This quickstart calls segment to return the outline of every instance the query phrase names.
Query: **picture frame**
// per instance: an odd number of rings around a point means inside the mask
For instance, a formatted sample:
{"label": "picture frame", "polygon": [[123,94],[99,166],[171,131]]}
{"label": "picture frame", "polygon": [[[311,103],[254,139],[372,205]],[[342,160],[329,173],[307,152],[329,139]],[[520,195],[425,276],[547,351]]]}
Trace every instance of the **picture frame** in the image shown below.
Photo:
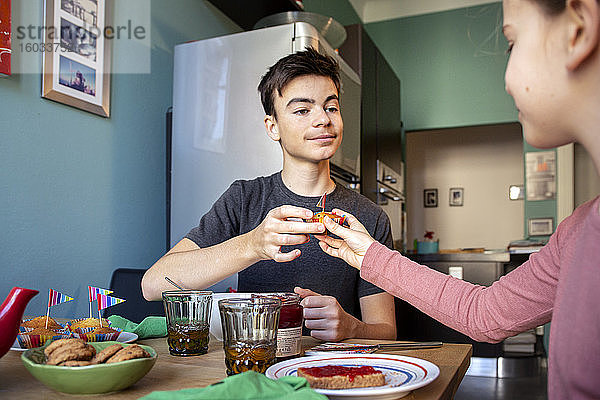
{"label": "picture frame", "polygon": [[437,188],[431,188],[429,189],[424,189],[423,196],[424,207],[428,208],[437,207],[438,207],[438,192]]}
{"label": "picture frame", "polygon": [[464,200],[464,188],[450,188],[449,191],[449,205],[452,206],[463,206]]}
{"label": "picture frame", "polygon": [[554,226],[554,218],[550,217],[543,218],[528,218],[528,232],[529,236],[543,236],[552,235]]}
{"label": "picture frame", "polygon": [[42,79],[42,97],[90,112],[108,118],[110,114],[111,50],[111,40],[107,40],[110,29],[108,16],[112,15],[112,0],[44,0],[45,30]]}

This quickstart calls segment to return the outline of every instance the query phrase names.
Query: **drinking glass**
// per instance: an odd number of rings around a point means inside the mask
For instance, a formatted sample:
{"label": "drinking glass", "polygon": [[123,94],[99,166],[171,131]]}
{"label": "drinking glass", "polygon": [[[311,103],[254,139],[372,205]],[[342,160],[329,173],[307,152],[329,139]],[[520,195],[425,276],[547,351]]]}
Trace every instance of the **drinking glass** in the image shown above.
{"label": "drinking glass", "polygon": [[273,298],[248,298],[244,299],[224,299],[219,301],[219,306],[223,335],[223,343],[225,355],[225,362],[227,369],[227,375],[232,375],[252,370],[262,373],[269,367],[275,363],[277,348],[277,334],[281,305],[281,300]]}
{"label": "drinking glass", "polygon": [[298,294],[290,292],[274,292],[272,293],[257,293],[252,295],[252,297],[260,297],[275,298],[280,299],[282,303],[277,334],[277,349],[276,362],[284,361],[299,356],[302,350],[301,340],[302,336],[303,319],[303,307],[300,303],[302,299]]}
{"label": "drinking glass", "polygon": [[165,311],[168,335],[167,341],[169,346],[169,350],[172,355],[183,356],[192,356],[206,354],[208,350],[209,336],[209,329],[212,300],[212,291],[187,290],[175,290],[162,292],[162,297]]}

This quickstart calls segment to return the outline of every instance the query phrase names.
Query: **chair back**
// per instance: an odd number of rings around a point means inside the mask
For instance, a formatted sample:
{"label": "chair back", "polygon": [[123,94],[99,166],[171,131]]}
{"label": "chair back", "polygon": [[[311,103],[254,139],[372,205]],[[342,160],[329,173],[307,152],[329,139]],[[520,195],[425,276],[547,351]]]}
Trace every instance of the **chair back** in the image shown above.
{"label": "chair back", "polygon": [[141,281],[146,269],[122,268],[117,268],[112,275],[109,289],[114,291],[112,295],[127,301],[104,309],[104,318],[113,315],[119,315],[139,324],[146,316],[164,316],[164,310],[162,301],[148,301],[144,299],[141,289]]}

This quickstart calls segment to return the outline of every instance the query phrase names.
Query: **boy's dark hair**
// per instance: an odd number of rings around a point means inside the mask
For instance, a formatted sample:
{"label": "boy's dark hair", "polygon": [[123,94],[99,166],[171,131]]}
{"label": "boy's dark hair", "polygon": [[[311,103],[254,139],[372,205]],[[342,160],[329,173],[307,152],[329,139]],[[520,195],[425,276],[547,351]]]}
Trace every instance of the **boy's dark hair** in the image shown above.
{"label": "boy's dark hair", "polygon": [[301,76],[310,75],[324,76],[330,78],[334,83],[339,94],[340,87],[339,68],[338,63],[331,57],[321,54],[311,47],[305,49],[282,58],[273,65],[262,78],[258,86],[264,110],[267,115],[271,115],[277,118],[274,107],[274,100],[275,92],[282,97],[282,89],[290,82],[294,79]]}

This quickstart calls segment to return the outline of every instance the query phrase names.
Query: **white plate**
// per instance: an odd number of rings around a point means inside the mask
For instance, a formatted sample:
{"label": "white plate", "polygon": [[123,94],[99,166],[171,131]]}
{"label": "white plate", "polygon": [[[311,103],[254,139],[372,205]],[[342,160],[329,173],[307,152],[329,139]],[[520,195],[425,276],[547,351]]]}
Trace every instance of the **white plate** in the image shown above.
{"label": "white plate", "polygon": [[361,355],[343,354],[331,354],[297,358],[277,363],[267,369],[266,376],[273,379],[291,375],[296,377],[298,367],[314,367],[330,365],[349,366],[371,366],[384,374],[386,381],[385,385],[376,387],[332,390],[334,389],[315,389],[316,391],[329,397],[329,399],[348,400],[362,399],[375,400],[397,399],[406,395],[411,391],[429,384],[439,376],[439,368],[434,364],[425,360],[404,356],[385,354],[365,354]]}
{"label": "white plate", "polygon": [[[138,339],[138,335],[134,333],[128,332],[121,332],[117,338],[116,342],[126,343],[130,343]],[[19,343],[17,339],[15,339],[15,341],[12,346],[10,350],[20,351],[24,351],[28,349],[24,348],[21,348]]]}

